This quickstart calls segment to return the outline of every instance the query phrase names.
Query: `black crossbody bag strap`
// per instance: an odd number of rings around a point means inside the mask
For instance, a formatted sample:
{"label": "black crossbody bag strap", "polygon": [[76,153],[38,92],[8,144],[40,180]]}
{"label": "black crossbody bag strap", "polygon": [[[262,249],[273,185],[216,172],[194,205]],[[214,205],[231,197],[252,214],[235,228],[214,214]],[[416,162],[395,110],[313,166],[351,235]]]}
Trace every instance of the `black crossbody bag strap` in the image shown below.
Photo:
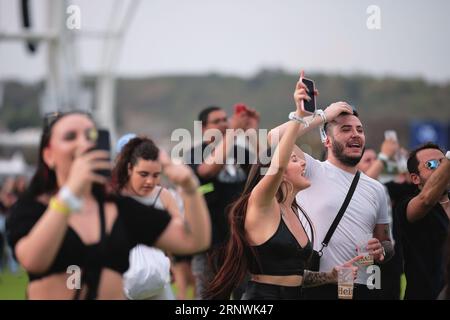
{"label": "black crossbody bag strap", "polygon": [[360,171],[357,171],[357,172],[354,177],[352,183],[345,199],[338,213],[328,231],[322,243],[322,246],[319,252],[319,254],[321,257],[323,252],[322,252],[325,247],[327,247],[330,240],[340,221],[344,214],[353,195],[359,180],[360,176]]}

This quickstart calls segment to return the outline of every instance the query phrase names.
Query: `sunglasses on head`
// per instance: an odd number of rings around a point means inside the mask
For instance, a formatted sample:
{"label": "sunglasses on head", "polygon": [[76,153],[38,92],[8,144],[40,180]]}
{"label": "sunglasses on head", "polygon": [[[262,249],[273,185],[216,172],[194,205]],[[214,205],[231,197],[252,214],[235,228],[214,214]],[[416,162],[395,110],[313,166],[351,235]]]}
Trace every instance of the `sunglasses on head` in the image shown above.
{"label": "sunglasses on head", "polygon": [[434,170],[438,168],[440,164],[440,160],[434,159],[430,160],[429,160],[425,162],[425,167],[431,170]]}
{"label": "sunglasses on head", "polygon": [[53,126],[56,121],[67,115],[74,114],[76,114],[85,115],[92,119],[92,115],[89,112],[77,110],[73,110],[75,111],[57,111],[48,113],[44,115],[44,129],[48,129]]}

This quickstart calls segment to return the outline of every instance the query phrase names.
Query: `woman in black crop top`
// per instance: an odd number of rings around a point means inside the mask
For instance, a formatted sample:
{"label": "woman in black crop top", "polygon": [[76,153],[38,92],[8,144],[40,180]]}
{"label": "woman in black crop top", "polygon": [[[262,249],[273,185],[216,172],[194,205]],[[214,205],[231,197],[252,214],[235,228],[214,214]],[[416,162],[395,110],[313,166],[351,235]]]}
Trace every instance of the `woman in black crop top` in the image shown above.
{"label": "woman in black crop top", "polygon": [[[252,166],[242,195],[231,207],[229,217],[231,228],[231,235],[224,253],[221,267],[207,290],[205,298],[214,299],[228,299],[233,289],[244,280],[246,274],[250,273],[251,280],[247,286],[243,299],[301,299],[301,287],[316,286],[337,281],[337,268],[327,273],[306,271],[309,259],[312,252],[312,245],[298,215],[299,206],[295,200],[296,194],[311,184],[304,176],[306,162],[293,152],[295,141],[298,136],[322,124],[322,117],[317,116],[298,121],[292,121],[286,126],[286,130],[274,152],[270,165],[257,164]],[[304,84],[299,80],[294,97],[297,105],[296,116],[302,117],[300,102],[304,99],[310,100]],[[326,109],[325,115],[329,122],[342,112],[349,112],[339,105]],[[314,227],[308,223],[312,233]],[[358,267],[354,267],[355,276]],[[309,126],[305,125],[304,121],[308,122]]]}
{"label": "woman in black crop top", "polygon": [[171,181],[181,187],[186,205],[186,218],[191,228],[186,228],[181,218],[170,217],[167,212],[145,206],[131,198],[119,196],[108,200],[101,191],[108,180],[96,170],[111,168],[108,152],[90,149],[94,147],[97,135],[96,127],[90,116],[79,112],[72,112],[48,118],[41,139],[37,170],[26,193],[13,207],[7,223],[7,232],[9,241],[19,262],[29,274],[30,282],[27,289],[27,298],[34,299],[123,299],[122,275],[128,268],[129,251],[138,243],[153,245],[164,250],[184,254],[206,249],[210,241],[210,231],[209,216],[204,199],[197,190],[198,183],[190,169],[185,166],[172,164],[168,157],[161,159],[163,171]]}

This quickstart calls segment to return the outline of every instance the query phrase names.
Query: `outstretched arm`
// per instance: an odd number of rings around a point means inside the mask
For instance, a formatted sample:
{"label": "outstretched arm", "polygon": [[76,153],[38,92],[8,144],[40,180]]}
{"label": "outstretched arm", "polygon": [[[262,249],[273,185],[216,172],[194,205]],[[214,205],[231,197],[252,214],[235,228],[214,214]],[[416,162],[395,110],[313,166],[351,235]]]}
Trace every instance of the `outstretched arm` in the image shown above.
{"label": "outstretched arm", "polygon": [[[227,156],[230,152],[234,146],[234,141],[235,135],[233,131],[228,131],[228,133],[223,136],[221,140],[214,148],[211,153],[198,167],[197,171],[199,176],[203,178],[210,178],[216,176],[222,169],[226,161]],[[215,141],[211,143],[216,143]]]}
{"label": "outstretched arm", "polygon": [[407,218],[409,222],[413,222],[423,218],[436,204],[439,200],[450,182],[450,161],[444,157],[441,164],[432,174],[424,186],[420,193],[409,202],[407,208]]}
{"label": "outstretched arm", "polygon": [[[395,140],[387,139],[382,143],[381,148],[381,154],[385,155],[389,159],[393,157],[399,148],[399,144]],[[383,161],[378,158],[377,158],[365,173],[368,176],[374,179],[378,179],[379,176],[383,170],[385,165]]]}
{"label": "outstretched arm", "polygon": [[[237,114],[236,112],[230,119],[230,128],[218,143],[214,142],[212,143],[217,143],[210,155],[206,158],[204,162],[199,165],[197,171],[200,177],[205,178],[210,178],[216,176],[222,169],[226,161],[228,154],[233,150],[235,143],[234,141],[238,130],[256,129],[259,123],[259,115],[255,110],[250,108],[245,112]],[[257,148],[257,145],[253,147]]]}
{"label": "outstretched arm", "polygon": [[[256,186],[252,192],[250,197],[249,202],[259,208],[267,208],[272,204],[278,189],[283,179],[283,175],[292,156],[293,147],[294,147],[297,136],[302,135],[311,129],[298,121],[290,121],[284,127],[285,131],[279,143],[276,147],[267,172],[261,180]],[[307,87],[300,81],[297,83],[298,99],[310,99],[306,91]],[[296,114],[299,118],[301,114],[301,109],[297,106]],[[261,212],[258,209],[256,212]]]}
{"label": "outstretched arm", "polygon": [[[327,122],[331,122],[338,116],[342,113],[347,113],[351,114],[353,111],[351,107],[345,102],[337,102],[332,104],[324,110],[325,117]],[[269,143],[277,136],[279,140],[285,133],[289,122],[286,122],[275,128],[270,131],[268,135],[268,139]],[[322,118],[319,116],[309,116],[304,118],[309,124],[309,129],[315,128],[322,124]],[[301,102],[301,97],[299,89],[299,83],[303,83],[299,80],[296,89],[294,93],[294,99],[298,109],[300,108]],[[304,155],[302,150],[296,145],[294,147],[294,151],[300,158],[304,159]],[[297,137],[303,133],[297,131]]]}

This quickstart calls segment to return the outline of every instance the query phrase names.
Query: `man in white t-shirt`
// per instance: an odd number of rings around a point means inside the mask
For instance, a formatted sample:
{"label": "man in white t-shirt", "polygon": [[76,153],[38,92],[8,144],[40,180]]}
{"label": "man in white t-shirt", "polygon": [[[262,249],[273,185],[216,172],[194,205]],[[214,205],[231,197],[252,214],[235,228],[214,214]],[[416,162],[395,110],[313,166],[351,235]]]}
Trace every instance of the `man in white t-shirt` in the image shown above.
{"label": "man in white t-shirt", "polygon": [[[314,236],[314,249],[320,251],[323,240],[343,203],[357,170],[356,166],[362,157],[365,144],[365,137],[362,125],[357,113],[353,110],[353,114],[347,113],[341,113],[335,120],[325,124],[326,140],[324,144],[327,150],[328,159],[323,162],[316,160],[296,147],[294,151],[306,159],[306,170],[305,175],[311,182],[311,186],[297,194],[297,201],[305,210],[312,220],[315,229]],[[390,216],[388,210],[388,201],[385,190],[381,183],[361,173],[360,179],[350,202],[327,247],[324,248],[320,264],[320,271],[327,272],[332,270],[336,266],[342,265],[357,255],[357,246],[362,244],[363,240],[369,238],[367,248],[373,256],[375,263],[382,263],[389,260],[393,256],[394,252],[390,237]],[[378,292],[368,288],[376,288],[379,283],[367,280],[379,280],[378,275],[370,277],[377,268],[365,268],[361,267],[358,272],[353,296],[357,299],[378,299]],[[322,299],[337,299],[337,285],[323,285],[318,287],[305,290],[307,298]],[[286,123],[276,128],[272,132],[278,131],[279,137],[284,133]],[[351,106],[344,102],[335,102],[352,110]],[[297,90],[293,98],[298,96]]]}
{"label": "man in white t-shirt", "polygon": [[[319,161],[304,153],[306,164],[306,171],[305,175],[311,182],[311,186],[297,194],[297,201],[306,211],[310,216],[315,228],[315,250],[320,250],[325,236],[344,201],[357,170],[356,166],[362,157],[365,144],[365,137],[362,125],[357,113],[351,114],[342,114],[324,127],[328,137],[324,143],[327,150],[327,160],[323,162]],[[375,263],[381,263],[391,258],[394,252],[390,237],[388,206],[388,199],[381,183],[362,173],[352,198],[327,247],[323,249],[323,254],[320,264],[320,271],[331,271],[336,265],[341,265],[355,256],[357,247],[369,233],[372,237],[368,247],[372,252]],[[358,272],[354,294],[355,299],[373,299],[378,297],[375,289],[371,290],[367,287],[369,277],[373,273],[367,273],[367,268],[361,267]],[[337,288],[333,284],[314,288],[315,293],[311,292],[314,298],[325,299],[337,298]]]}

